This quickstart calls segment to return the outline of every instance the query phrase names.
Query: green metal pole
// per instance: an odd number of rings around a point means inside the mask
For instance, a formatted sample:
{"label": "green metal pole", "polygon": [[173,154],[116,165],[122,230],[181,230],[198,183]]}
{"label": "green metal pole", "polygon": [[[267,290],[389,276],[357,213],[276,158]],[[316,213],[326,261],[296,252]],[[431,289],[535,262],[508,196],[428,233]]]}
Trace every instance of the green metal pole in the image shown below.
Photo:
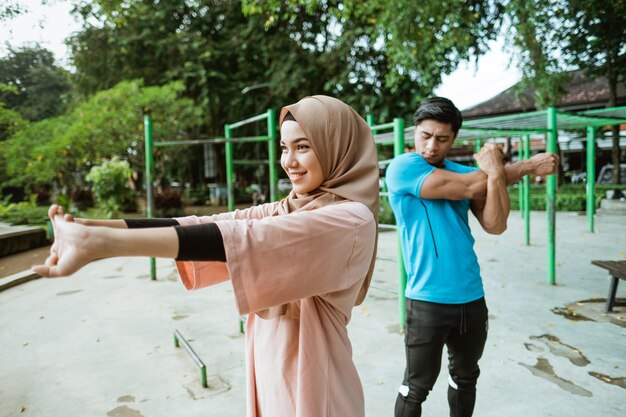
{"label": "green metal pole", "polygon": [[[366,117],[366,122],[370,127],[375,125],[374,116],[371,114],[367,114]],[[372,134],[376,134],[376,131],[372,130]]]}
{"label": "green metal pole", "polygon": [[[480,139],[476,139],[474,142],[474,153],[478,153],[480,150],[482,145],[482,141]],[[475,166],[478,168],[479,168],[478,162],[474,161]]]}
{"label": "green metal pole", "polygon": [[[523,185],[524,211],[525,233],[525,242],[526,246],[530,246],[530,178],[527,174],[523,179]],[[530,136],[526,134],[523,138],[523,149],[524,159],[530,159]]]}
{"label": "green metal pole", "polygon": [[[152,120],[150,114],[144,114],[144,126],[145,148],[146,182],[146,214],[147,218],[152,218],[154,214],[153,182],[153,150],[152,127]],[[156,280],[156,262],[155,258],[150,258],[150,272],[151,280]]]}
{"label": "green metal pole", "polygon": [[589,231],[593,233],[595,230],[594,224],[595,204],[595,131],[595,127],[587,126],[587,163],[586,186],[586,209]]}
{"label": "green metal pole", "polygon": [[[518,200],[519,204],[518,205],[521,217],[524,218],[525,212],[525,201],[524,196],[525,190],[523,185],[524,183],[522,177],[522,181],[518,185],[518,192],[519,190]],[[520,138],[518,145],[518,160],[522,160],[526,159],[523,147],[523,138]]]}
{"label": "green metal pole", "polygon": [[[546,194],[547,198],[546,205],[546,209],[548,220],[548,240],[547,244],[548,252],[548,268],[547,273],[548,283],[552,285],[556,284],[556,270],[555,266],[556,248],[555,242],[556,228],[556,175],[549,175],[547,179],[546,188]],[[547,152],[556,153],[557,133],[557,116],[555,107],[549,107],[547,113],[547,126],[549,130],[547,137]]]}
{"label": "green metal pole", "polygon": [[[404,329],[406,324],[406,305],[405,292],[407,280],[406,272],[404,267],[401,243],[401,237],[400,230],[398,227],[396,230],[397,235],[398,271],[398,300],[400,329]],[[394,143],[394,156],[396,157],[400,155],[404,152],[405,143],[404,130],[404,120],[401,118],[394,118],[393,121]]]}
{"label": "green metal pole", "polygon": [[227,123],[225,126],[225,136],[226,140],[225,146],[226,168],[227,191],[228,203],[228,211],[234,211],[235,205],[234,191],[233,168],[233,143],[228,139],[232,139],[232,134],[230,126]]}
{"label": "green metal pole", "polygon": [[277,136],[276,131],[276,115],[274,109],[268,109],[267,113],[268,143],[269,176],[270,186],[270,201],[273,202],[277,200],[277,180],[278,182],[276,147]]}

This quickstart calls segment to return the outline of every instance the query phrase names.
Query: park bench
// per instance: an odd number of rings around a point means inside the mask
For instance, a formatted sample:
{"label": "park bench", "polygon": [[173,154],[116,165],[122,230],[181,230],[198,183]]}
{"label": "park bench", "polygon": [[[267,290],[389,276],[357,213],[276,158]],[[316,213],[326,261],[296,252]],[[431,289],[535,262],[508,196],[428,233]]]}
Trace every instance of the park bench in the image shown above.
{"label": "park bench", "polygon": [[626,280],[626,261],[612,261],[594,260],[590,263],[597,266],[608,270],[611,277],[611,282],[605,308],[606,312],[610,312],[614,306],[626,306],[626,302],[622,301],[616,301],[616,295],[619,279]]}

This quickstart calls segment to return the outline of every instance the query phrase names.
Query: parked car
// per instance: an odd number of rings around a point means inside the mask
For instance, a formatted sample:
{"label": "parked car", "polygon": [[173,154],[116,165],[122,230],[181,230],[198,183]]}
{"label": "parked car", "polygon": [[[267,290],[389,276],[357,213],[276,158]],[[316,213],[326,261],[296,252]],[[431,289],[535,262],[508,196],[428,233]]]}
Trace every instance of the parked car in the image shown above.
{"label": "parked car", "polygon": [[[597,179],[596,184],[600,185],[601,184],[614,184],[613,177],[613,164],[605,164],[601,169]],[[620,163],[620,179],[621,184],[626,184],[626,163]]]}

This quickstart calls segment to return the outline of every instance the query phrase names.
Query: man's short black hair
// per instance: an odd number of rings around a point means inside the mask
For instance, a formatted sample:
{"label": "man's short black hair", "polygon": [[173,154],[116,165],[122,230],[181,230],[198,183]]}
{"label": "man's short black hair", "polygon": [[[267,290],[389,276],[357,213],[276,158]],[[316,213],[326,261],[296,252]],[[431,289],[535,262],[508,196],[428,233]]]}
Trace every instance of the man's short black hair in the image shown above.
{"label": "man's short black hair", "polygon": [[416,127],[421,121],[429,119],[444,123],[450,124],[453,131],[456,135],[461,127],[463,120],[462,114],[452,101],[443,97],[433,97],[422,101],[414,114],[414,123]]}

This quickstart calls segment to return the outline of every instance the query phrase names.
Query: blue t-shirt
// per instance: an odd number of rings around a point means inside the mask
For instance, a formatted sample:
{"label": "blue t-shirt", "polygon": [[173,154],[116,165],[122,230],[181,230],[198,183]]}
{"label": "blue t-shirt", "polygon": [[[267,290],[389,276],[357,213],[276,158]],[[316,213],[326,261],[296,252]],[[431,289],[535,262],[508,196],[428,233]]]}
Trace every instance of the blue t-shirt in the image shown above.
{"label": "blue t-shirt", "polygon": [[[411,299],[446,304],[460,304],[476,300],[484,296],[484,292],[477,258],[473,249],[474,241],[468,222],[468,212],[471,200],[422,199],[420,195],[422,185],[425,179],[436,169],[421,156],[415,153],[406,153],[397,157],[390,163],[386,172],[386,182],[389,193],[389,199],[401,236],[401,244],[407,278],[406,297]],[[477,169],[445,160],[443,169],[459,173],[469,173]]]}

